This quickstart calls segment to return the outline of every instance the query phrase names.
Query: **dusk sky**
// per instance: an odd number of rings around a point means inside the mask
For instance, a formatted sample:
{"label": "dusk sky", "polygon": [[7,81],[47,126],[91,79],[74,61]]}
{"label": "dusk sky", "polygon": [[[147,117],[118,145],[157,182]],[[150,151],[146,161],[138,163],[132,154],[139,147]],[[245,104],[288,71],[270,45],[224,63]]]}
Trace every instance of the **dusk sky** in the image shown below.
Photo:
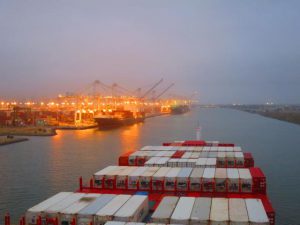
{"label": "dusk sky", "polygon": [[108,84],[116,82],[130,89],[149,86],[164,77],[162,88],[173,82],[176,86],[168,92],[184,95],[190,95],[196,90],[201,103],[263,103],[270,100],[276,103],[300,103],[300,1],[274,0],[250,0],[246,1],[236,0],[179,1],[171,0],[136,0],[103,1],[99,0],[81,1],[74,0],[64,1],[0,0],[0,99],[24,99],[56,96],[60,93],[80,91],[97,79]]}

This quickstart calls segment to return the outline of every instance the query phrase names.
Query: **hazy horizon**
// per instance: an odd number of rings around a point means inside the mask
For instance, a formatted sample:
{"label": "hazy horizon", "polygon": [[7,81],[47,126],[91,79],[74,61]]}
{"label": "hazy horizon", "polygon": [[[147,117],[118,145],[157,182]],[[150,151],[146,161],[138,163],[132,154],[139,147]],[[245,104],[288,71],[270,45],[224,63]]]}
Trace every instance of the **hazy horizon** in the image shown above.
{"label": "hazy horizon", "polygon": [[158,1],[117,0],[105,1],[43,1],[1,0],[0,5],[0,99],[26,99],[51,98],[66,92],[78,92],[95,80],[99,80],[107,84],[118,83],[128,89],[134,90],[141,87],[145,91],[148,86],[164,78],[162,85],[158,88],[158,92],[171,83],[176,85],[167,93],[175,93],[181,95],[190,95],[197,90],[199,94],[200,103],[241,103],[250,104],[271,101],[275,103],[300,103],[300,26],[299,1],[260,0],[248,1],[229,0],[225,1],[208,0],[204,1]]}

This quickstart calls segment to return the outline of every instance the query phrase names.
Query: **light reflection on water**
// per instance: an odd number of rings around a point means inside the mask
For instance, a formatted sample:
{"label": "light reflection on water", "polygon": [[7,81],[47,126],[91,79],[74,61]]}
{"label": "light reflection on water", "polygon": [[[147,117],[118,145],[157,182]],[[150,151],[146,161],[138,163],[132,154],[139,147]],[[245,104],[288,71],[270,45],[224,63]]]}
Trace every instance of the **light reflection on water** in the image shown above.
{"label": "light reflection on water", "polygon": [[197,121],[199,120],[203,130],[203,138],[209,140],[217,140],[236,143],[254,155],[256,165],[260,166],[267,176],[268,191],[277,213],[277,224],[281,225],[294,224],[299,224],[300,218],[297,211],[300,207],[300,168],[299,163],[300,153],[299,149],[300,143],[300,127],[292,124],[266,118],[257,115],[226,109],[200,109],[184,115],[159,117],[148,119],[144,123],[109,131],[100,131],[96,129],[77,131],[58,131],[58,135],[51,137],[29,137],[31,141],[0,147],[0,215],[9,210],[15,219],[31,206],[60,191],[72,191],[78,189],[78,177],[82,175],[87,182],[93,173],[108,165],[117,164],[118,156],[128,151],[133,151],[145,145],[157,145],[167,141],[175,140],[194,139]]}

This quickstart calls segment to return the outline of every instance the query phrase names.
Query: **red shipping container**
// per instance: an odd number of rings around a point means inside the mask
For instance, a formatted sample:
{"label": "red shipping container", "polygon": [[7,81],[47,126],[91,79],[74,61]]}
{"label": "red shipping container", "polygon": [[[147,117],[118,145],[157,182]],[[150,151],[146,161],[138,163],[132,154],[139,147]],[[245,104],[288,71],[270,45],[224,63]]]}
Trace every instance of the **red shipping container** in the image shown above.
{"label": "red shipping container", "polygon": [[196,141],[198,140],[189,140],[187,141],[186,141],[181,145],[186,146],[206,146],[206,142],[202,140]]}
{"label": "red shipping container", "polygon": [[184,154],[186,152],[182,151],[177,151],[170,157],[173,158],[181,158]]}
{"label": "red shipping container", "polygon": [[253,183],[253,192],[256,193],[266,194],[266,178],[264,174],[260,168],[252,167],[254,168],[249,168],[252,177]]}
{"label": "red shipping container", "polygon": [[219,143],[218,146],[223,147],[233,147],[236,146],[232,143]]}
{"label": "red shipping container", "polygon": [[119,166],[128,166],[128,159],[129,155],[133,153],[135,151],[130,151],[132,152],[128,152],[124,154],[119,157]]}
{"label": "red shipping container", "polygon": [[173,143],[164,143],[161,145],[165,146],[169,146]]}
{"label": "red shipping container", "polygon": [[267,215],[269,219],[270,223],[270,225],[275,225],[275,212],[270,201],[269,201],[268,197],[264,196],[261,199]]}
{"label": "red shipping container", "polygon": [[247,152],[248,153],[244,153],[244,157],[245,161],[244,164],[245,164],[245,168],[255,167],[254,166],[254,160],[252,156],[252,154]]}

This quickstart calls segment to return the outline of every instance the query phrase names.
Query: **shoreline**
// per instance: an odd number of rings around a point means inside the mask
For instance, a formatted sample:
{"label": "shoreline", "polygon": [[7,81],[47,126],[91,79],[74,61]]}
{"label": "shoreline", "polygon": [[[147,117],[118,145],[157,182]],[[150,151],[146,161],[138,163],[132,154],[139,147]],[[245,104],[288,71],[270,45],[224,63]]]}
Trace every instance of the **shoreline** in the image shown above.
{"label": "shoreline", "polygon": [[0,137],[0,146],[2,146],[12,144],[22,142],[30,140],[28,138],[12,137],[14,136],[10,137],[4,136],[5,137],[1,136]]}
{"label": "shoreline", "polygon": [[256,114],[264,117],[273,119],[285,122],[291,123],[296,125],[300,125],[300,111],[291,110],[281,111],[275,110],[270,108],[266,110],[262,110],[254,107],[250,108],[246,106],[247,107],[243,107],[239,106],[241,107],[224,107],[227,108],[233,109],[237,110],[253,114]]}
{"label": "shoreline", "polygon": [[10,136],[8,135],[17,136],[53,136],[57,134],[55,129],[54,128],[44,127],[0,127],[0,136]]}

